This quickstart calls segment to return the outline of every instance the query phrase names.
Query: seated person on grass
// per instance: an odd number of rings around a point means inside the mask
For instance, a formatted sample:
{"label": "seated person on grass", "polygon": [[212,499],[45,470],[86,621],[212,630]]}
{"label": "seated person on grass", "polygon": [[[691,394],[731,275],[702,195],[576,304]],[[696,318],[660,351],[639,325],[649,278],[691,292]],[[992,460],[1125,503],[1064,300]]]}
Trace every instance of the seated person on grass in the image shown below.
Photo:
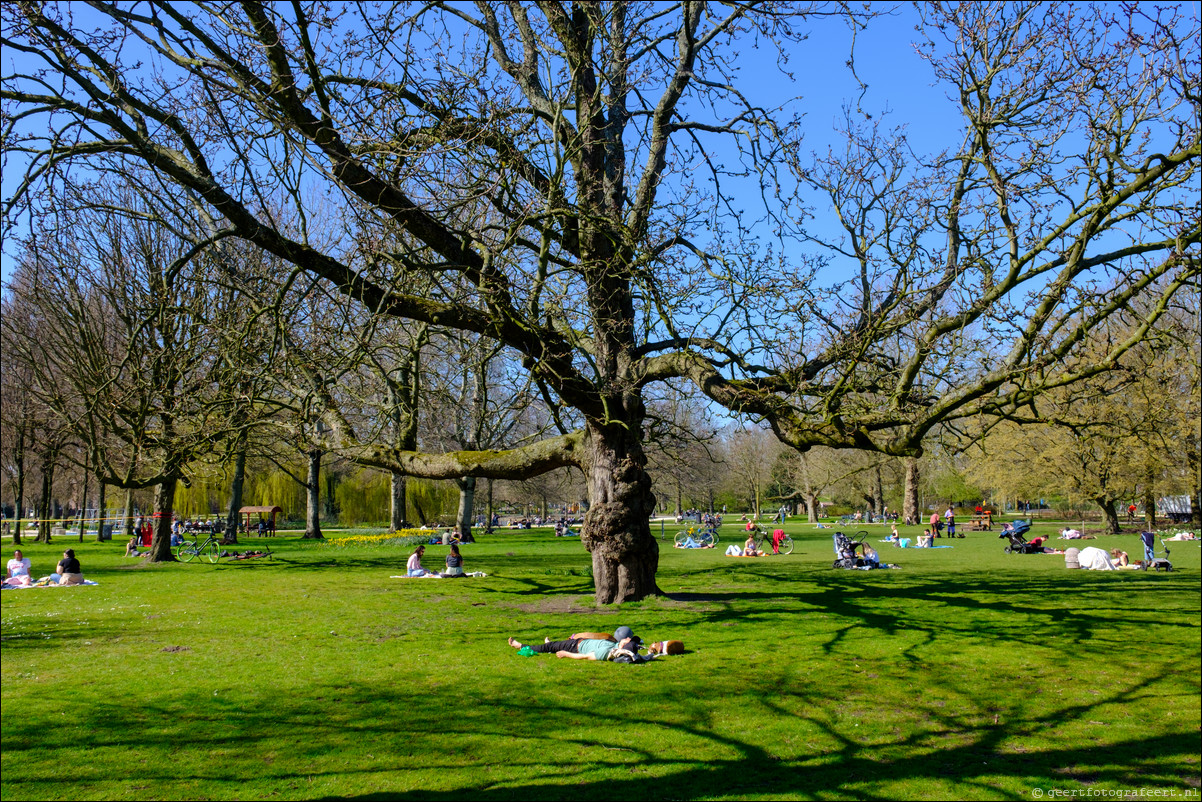
{"label": "seated person on grass", "polygon": [[4,584],[15,587],[32,585],[31,570],[31,562],[29,558],[24,557],[21,550],[16,550],[13,557],[7,564],[7,571]]}
{"label": "seated person on grass", "polygon": [[[609,660],[617,649],[638,650],[641,640],[633,634],[629,627],[621,626],[613,634],[614,640],[602,638],[579,638],[574,636],[566,640],[556,641],[545,640],[544,644],[526,645],[536,653],[553,653],[559,658],[601,661]],[[524,645],[511,636],[507,644],[516,649],[522,649]],[[577,633],[581,634],[602,634],[600,633]]]}
{"label": "seated person on grass", "polygon": [[1141,561],[1131,561],[1127,552],[1115,548],[1110,550],[1110,554],[1113,565],[1119,569],[1142,569],[1143,565]]}
{"label": "seated person on grass", "polygon": [[919,536],[916,548],[928,548],[932,547],[933,537],[930,529],[925,529],[923,535]]}
{"label": "seated person on grass", "polygon": [[51,581],[60,585],[78,585],[83,583],[83,579],[81,566],[72,549],[68,549],[64,553],[63,559],[57,564],[55,574],[51,576]]}
{"label": "seated person on grass", "polygon": [[766,552],[763,551],[756,548],[756,541],[754,535],[747,538],[744,545],[743,552],[743,556],[748,557],[757,557],[766,556]]}
{"label": "seated person on grass", "polygon": [[436,577],[440,575],[426,570],[421,566],[421,559],[425,551],[425,546],[420,544],[411,555],[407,563],[407,577]]}
{"label": "seated person on grass", "polygon": [[464,577],[465,573],[463,569],[463,560],[457,544],[451,544],[449,553],[446,558],[446,569],[442,574],[442,578],[460,577]]}

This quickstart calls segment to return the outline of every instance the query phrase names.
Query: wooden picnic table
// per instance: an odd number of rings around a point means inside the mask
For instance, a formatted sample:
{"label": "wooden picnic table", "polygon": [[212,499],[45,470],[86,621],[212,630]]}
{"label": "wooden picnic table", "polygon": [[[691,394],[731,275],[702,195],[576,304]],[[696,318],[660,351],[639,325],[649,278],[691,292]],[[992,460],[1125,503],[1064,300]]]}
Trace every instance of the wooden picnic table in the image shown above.
{"label": "wooden picnic table", "polygon": [[970,519],[966,528],[969,531],[992,531],[992,514],[987,512],[981,515],[975,515]]}

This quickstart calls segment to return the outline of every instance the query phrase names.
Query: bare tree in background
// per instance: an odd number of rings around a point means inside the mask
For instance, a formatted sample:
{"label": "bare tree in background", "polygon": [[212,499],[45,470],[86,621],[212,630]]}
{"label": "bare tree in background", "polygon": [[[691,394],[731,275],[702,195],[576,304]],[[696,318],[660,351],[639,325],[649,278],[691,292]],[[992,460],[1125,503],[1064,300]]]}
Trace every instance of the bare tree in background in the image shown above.
{"label": "bare tree in background", "polygon": [[[1141,4],[1115,17],[1110,7],[975,3],[924,10],[922,51],[963,116],[946,152],[913,155],[898,136],[852,118],[845,152],[804,157],[800,107],[764,108],[735,70],[740,47],[776,47],[783,62],[827,16],[862,23],[845,8],[689,1],[670,6],[616,2],[335,6],[246,2],[237,6],[95,5],[83,30],[66,4],[4,3],[2,44],[55,76],[41,81],[32,69],[5,73],[0,91],[11,126],[3,132],[6,157],[29,166],[8,212],[51,206],[80,163],[121,172],[137,162],[190,193],[220,224],[214,235],[250,241],[374,312],[486,336],[519,354],[526,371],[582,420],[579,430],[512,450],[431,454],[354,441],[336,424],[330,436],[358,462],[429,478],[530,476],[574,464],[586,472],[591,502],[581,539],[592,555],[597,602],[632,601],[656,592],[657,545],[647,524],[654,507],[643,444],[646,387],[685,378],[719,405],[766,421],[781,440],[801,450],[816,445],[916,456],[928,431],[951,420],[1010,414],[1045,391],[1102,373],[1147,332],[1176,290],[1198,279],[1198,152],[1196,23]],[[1091,361],[1069,360],[1090,331],[1146,294],[1144,325]],[[295,224],[321,194],[337,198],[349,236],[331,241]],[[351,240],[385,221],[405,233],[391,247],[364,254]],[[838,239],[807,223],[808,203],[833,204],[844,233]]]}

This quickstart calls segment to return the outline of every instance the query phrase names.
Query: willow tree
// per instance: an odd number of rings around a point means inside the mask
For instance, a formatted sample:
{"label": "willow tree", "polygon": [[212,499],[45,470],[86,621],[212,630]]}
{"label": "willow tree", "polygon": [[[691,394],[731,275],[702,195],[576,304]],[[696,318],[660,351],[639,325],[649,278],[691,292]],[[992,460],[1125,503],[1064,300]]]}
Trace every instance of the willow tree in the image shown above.
{"label": "willow tree", "polygon": [[[591,502],[581,536],[592,557],[598,602],[636,599],[656,592],[657,547],[647,523],[654,506],[643,447],[646,393],[657,382],[684,379],[721,405],[765,420],[786,443],[917,454],[927,430],[966,416],[1008,413],[1045,389],[1106,368],[1130,343],[1069,374],[1058,367],[1090,328],[1142,293],[1170,294],[1197,275],[1197,86],[1186,65],[1197,62],[1197,34],[1168,18],[1115,20],[1089,9],[1033,4],[938,6],[925,21],[933,79],[946,85],[964,120],[946,153],[919,154],[861,121],[849,127],[847,150],[812,159],[802,152],[800,104],[763,109],[755,93],[781,100],[758,67],[749,82],[735,69],[744,48],[764,48],[785,63],[816,25],[861,24],[846,8],[755,2],[428,3],[337,6],[247,2],[219,6],[7,3],[3,7],[3,45],[19,66],[3,77],[7,163],[29,165],[10,210],[53,203],[60,184],[87,178],[75,165],[120,170],[137,161],[188,191],[214,220],[212,238],[239,237],[316,276],[372,311],[488,337],[515,353],[531,376],[582,423],[572,431],[509,451],[422,453],[356,441],[332,414],[341,449],[358,461],[413,476],[511,478],[576,464],[586,474]],[[338,208],[347,236],[313,238],[305,223],[315,203]],[[841,236],[810,226],[803,201],[818,197],[836,210]]]}

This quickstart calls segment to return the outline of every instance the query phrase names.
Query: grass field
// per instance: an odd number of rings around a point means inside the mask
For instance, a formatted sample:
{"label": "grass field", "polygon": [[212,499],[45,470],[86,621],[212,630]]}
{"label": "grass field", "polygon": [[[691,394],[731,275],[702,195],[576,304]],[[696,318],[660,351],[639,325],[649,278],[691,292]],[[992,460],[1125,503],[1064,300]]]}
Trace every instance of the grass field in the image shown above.
{"label": "grass field", "polygon": [[[345,549],[288,538],[274,539],[275,561],[150,566],[122,557],[123,543],[26,544],[36,575],[49,573],[63,548],[74,547],[94,587],[2,592],[2,799],[63,799],[616,799],[1048,798],[1053,789],[1159,791],[1197,800],[1200,770],[1200,553],[1197,543],[1173,543],[1174,573],[1066,571],[1060,555],[1006,555],[995,533],[971,533],[948,549],[900,550],[876,543],[901,571],[833,571],[830,532],[791,523],[798,549],[792,556],[737,560],[712,551],[662,549],[658,582],[669,596],[600,610],[592,605],[588,558],[577,540],[555,540],[547,529],[496,534],[464,547],[466,568],[490,574],[478,580],[398,580],[408,551],[390,547]],[[625,624],[647,639],[681,638],[688,653],[641,666],[521,657],[504,642],[508,634],[531,640]],[[1136,536],[1129,535],[1095,541],[1140,555]],[[446,548],[430,547],[426,566],[439,566]],[[739,538],[728,524],[722,546]]]}

